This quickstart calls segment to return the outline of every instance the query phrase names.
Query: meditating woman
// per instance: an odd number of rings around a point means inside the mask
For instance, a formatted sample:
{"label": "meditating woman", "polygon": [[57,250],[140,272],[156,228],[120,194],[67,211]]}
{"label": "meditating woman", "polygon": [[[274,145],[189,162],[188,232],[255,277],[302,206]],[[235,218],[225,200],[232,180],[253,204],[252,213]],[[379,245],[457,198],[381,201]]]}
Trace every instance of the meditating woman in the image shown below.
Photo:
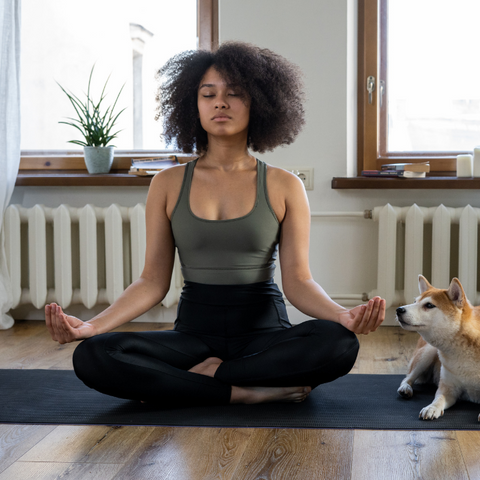
{"label": "meditating woman", "polygon": [[[62,344],[83,339],[74,352],[73,361],[76,374],[88,386],[108,395],[167,405],[198,404],[254,403],[275,401],[300,402],[316,387],[346,374],[351,370],[358,352],[357,334],[367,334],[377,329],[384,318],[385,302],[377,297],[362,305],[349,310],[332,301],[312,277],[308,264],[310,212],[304,185],[295,175],[256,159],[249,151],[263,152],[292,143],[304,124],[302,83],[297,67],[273,52],[242,43],[224,43],[216,52],[194,51],[181,54],[172,59],[160,70],[159,115],[164,119],[166,139],[183,151],[199,153],[197,160],[162,171],[152,179],[146,206],[147,243],[145,267],[141,276],[105,311],[85,322],[66,314],[54,303],[46,306],[46,323],[53,339]],[[185,281],[173,330],[129,333],[106,333],[139,316],[161,302],[169,288],[176,246],[179,252]],[[273,280],[278,246],[284,293],[293,306],[315,319],[293,326],[289,322],[281,293]]]}

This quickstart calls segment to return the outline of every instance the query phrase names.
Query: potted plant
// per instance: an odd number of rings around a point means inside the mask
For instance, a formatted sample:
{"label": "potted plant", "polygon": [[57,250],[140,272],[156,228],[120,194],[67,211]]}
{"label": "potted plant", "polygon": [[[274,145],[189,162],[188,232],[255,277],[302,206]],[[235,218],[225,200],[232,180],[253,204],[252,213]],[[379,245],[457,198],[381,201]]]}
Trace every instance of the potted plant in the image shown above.
{"label": "potted plant", "polygon": [[86,100],[82,102],[78,97],[68,92],[57,82],[61,89],[68,97],[77,114],[78,118],[74,118],[68,117],[70,122],[63,121],[59,122],[67,125],[71,125],[82,133],[84,140],[71,140],[68,142],[83,146],[85,162],[89,173],[109,173],[113,160],[115,146],[108,144],[116,137],[119,132],[111,133],[119,116],[125,109],[125,108],[116,114],[114,112],[118,99],[124,87],[124,84],[118,94],[113,105],[103,110],[102,102],[105,98],[105,91],[108,83],[109,77],[105,83],[99,101],[95,103],[90,94],[90,86],[95,65],[93,66],[90,74],[86,96]]}

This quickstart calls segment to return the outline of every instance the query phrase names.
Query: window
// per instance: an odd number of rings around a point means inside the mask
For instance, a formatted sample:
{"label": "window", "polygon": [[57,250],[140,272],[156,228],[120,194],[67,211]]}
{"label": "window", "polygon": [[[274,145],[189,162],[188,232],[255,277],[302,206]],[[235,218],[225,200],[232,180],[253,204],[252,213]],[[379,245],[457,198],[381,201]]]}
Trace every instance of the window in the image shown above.
{"label": "window", "polygon": [[[480,68],[476,60],[478,43],[476,21],[480,12],[480,3],[469,0],[457,0],[454,4],[446,0],[359,0],[359,65],[358,88],[358,172],[367,169],[378,169],[383,163],[429,161],[435,175],[453,174],[456,168],[455,159],[459,153],[470,153],[480,142]],[[371,96],[368,91],[368,85],[374,86]]]}
{"label": "window", "polygon": [[156,72],[173,54],[197,48],[212,49],[218,41],[218,0],[178,0],[174,2],[163,0],[83,0],[79,2],[60,0],[24,0],[22,6],[22,137],[22,168],[32,168],[34,164],[60,168],[66,157],[83,156],[81,149],[67,141],[81,138],[74,128],[58,122],[76,116],[71,104],[56,82],[83,99],[91,68],[95,64],[92,82],[93,97],[98,98],[105,81],[109,77],[105,104],[112,105],[121,86],[125,84],[115,110],[126,109],[118,118],[120,134],[113,142],[119,155],[130,158],[135,155],[143,156],[173,148],[163,144],[160,137],[161,122],[154,121],[155,111]]}

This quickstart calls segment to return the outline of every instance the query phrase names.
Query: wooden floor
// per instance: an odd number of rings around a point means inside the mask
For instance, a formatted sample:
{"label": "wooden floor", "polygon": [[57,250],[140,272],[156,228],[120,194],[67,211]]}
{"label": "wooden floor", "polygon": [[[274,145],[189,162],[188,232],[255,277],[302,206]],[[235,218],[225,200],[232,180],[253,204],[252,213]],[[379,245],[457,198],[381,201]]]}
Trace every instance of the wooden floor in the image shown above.
{"label": "wooden floor", "polygon": [[[341,480],[345,479],[386,480],[422,479],[445,480],[480,479],[480,431],[378,431],[354,430],[193,428],[11,425],[0,425],[0,480],[101,479],[163,479],[180,480],[203,479],[261,480],[274,479],[297,480]],[[71,369],[71,355],[75,345],[60,346],[49,339],[42,321],[19,321],[12,329],[0,332],[0,368],[29,369]],[[383,327],[373,334],[361,337],[361,351],[353,373],[404,373],[418,335],[394,327]],[[163,325],[131,323],[125,330],[163,329]],[[79,409],[82,405],[72,405],[72,409]]]}

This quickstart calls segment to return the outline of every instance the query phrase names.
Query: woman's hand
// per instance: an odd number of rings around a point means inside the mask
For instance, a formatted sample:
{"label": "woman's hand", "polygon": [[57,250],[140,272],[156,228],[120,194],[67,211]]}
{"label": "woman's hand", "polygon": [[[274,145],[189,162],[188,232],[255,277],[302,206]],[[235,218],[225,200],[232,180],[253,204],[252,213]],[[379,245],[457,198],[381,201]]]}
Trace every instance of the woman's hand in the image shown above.
{"label": "woman's hand", "polygon": [[375,297],[366,304],[358,306],[340,313],[339,318],[339,323],[340,323],[349,330],[357,334],[365,334],[365,335],[374,331],[378,328],[385,318],[385,300],[379,297]]}
{"label": "woman's hand", "polygon": [[93,325],[83,321],[73,316],[68,315],[63,312],[61,307],[55,303],[50,304],[45,306],[45,315],[46,325],[51,335],[52,339],[62,344],[68,343],[91,337],[95,335],[95,329]]}

